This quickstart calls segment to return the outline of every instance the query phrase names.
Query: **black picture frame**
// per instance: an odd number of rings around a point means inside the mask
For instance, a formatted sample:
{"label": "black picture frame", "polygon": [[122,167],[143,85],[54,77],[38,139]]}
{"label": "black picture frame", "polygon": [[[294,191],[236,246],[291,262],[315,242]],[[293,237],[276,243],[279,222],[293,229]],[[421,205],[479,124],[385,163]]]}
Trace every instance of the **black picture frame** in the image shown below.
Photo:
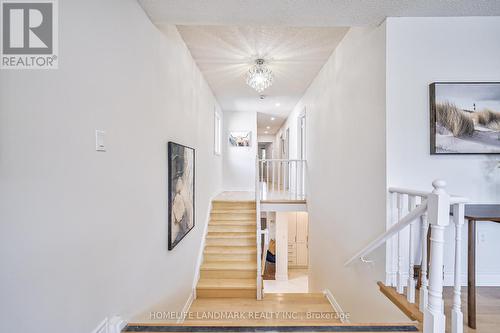
{"label": "black picture frame", "polygon": [[[449,82],[443,81],[441,82],[434,82],[429,84],[430,122],[430,155],[435,155],[496,155],[500,154],[500,148],[498,152],[441,152],[437,150],[437,140],[436,136],[437,126],[436,122],[437,118],[437,113],[436,90],[437,86],[442,85],[499,85],[500,88],[500,82]],[[496,111],[500,113],[500,110]]]}
{"label": "black picture frame", "polygon": [[[173,250],[188,233],[194,228],[195,224],[195,166],[196,158],[195,149],[181,144],[169,141],[168,144],[168,206],[168,251]],[[188,184],[182,184],[189,187],[182,190],[190,190],[192,194],[191,201],[190,203],[183,200],[182,203],[186,209],[186,214],[190,215],[191,221],[187,222],[188,229],[177,235],[177,237],[173,240],[173,231],[174,215],[173,206],[174,204],[176,188],[179,178],[182,178],[186,169],[179,170],[179,168],[184,168],[186,163],[185,158],[185,153],[182,157],[180,154],[181,150],[184,154],[186,150],[190,153],[192,153],[192,173],[188,177],[190,181]],[[188,224],[192,221],[192,225]]]}

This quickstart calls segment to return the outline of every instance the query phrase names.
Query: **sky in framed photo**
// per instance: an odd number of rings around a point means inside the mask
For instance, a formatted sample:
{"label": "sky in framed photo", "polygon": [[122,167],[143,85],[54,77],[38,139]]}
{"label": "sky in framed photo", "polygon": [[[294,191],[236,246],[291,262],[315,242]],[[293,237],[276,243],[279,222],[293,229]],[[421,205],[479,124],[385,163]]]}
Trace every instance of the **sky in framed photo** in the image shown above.
{"label": "sky in framed photo", "polygon": [[436,85],[436,102],[439,103],[451,102],[460,109],[474,111],[474,103],[477,111],[484,109],[490,109],[497,112],[500,112],[500,84],[489,83],[454,84],[450,83],[450,84],[441,83]]}

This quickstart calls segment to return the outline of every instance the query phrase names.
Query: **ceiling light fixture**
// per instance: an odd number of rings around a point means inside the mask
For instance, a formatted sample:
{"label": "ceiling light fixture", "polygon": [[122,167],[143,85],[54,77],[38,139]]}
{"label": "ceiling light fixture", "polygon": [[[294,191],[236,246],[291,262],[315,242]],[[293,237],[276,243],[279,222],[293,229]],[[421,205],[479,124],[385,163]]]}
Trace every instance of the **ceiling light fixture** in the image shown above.
{"label": "ceiling light fixture", "polygon": [[279,107],[281,104],[279,102],[274,105],[277,107]]}
{"label": "ceiling light fixture", "polygon": [[270,129],[270,126],[266,126],[266,129]]}
{"label": "ceiling light fixture", "polygon": [[266,134],[268,134],[268,131],[263,132]]}
{"label": "ceiling light fixture", "polygon": [[267,88],[272,85],[274,76],[271,70],[264,63],[264,59],[257,59],[254,64],[249,70],[247,74],[246,82],[250,87],[254,88],[257,92],[261,93]]}
{"label": "ceiling light fixture", "polygon": [[271,117],[270,120],[273,121],[275,120],[275,117]]}

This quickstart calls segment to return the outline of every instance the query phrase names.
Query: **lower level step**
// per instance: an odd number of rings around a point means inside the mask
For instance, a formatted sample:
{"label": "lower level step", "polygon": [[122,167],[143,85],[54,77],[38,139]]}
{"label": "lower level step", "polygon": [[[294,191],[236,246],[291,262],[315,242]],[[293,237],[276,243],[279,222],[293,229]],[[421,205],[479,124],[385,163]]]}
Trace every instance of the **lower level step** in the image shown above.
{"label": "lower level step", "polygon": [[199,280],[196,290],[197,298],[256,298],[256,278],[244,279],[202,279]]}

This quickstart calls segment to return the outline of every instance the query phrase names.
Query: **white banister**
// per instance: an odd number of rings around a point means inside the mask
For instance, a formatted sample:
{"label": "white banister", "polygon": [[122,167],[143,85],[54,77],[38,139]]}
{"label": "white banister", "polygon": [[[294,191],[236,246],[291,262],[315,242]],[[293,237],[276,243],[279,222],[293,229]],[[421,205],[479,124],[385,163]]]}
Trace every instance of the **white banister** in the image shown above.
{"label": "white banister", "polygon": [[[389,220],[392,224],[387,231],[371,242],[346,262],[346,266],[359,259],[364,263],[372,261],[363,259],[375,249],[389,240],[397,239],[396,253],[392,253],[393,264],[397,266],[388,267],[391,271],[391,277],[396,271],[396,281],[391,282],[398,293],[403,294],[405,285],[407,287],[406,300],[410,303],[415,303],[416,295],[416,281],[414,277],[414,270],[417,254],[421,254],[421,282],[419,298],[419,309],[424,313],[423,328],[423,333],[444,333],[446,320],[444,313],[443,289],[444,251],[445,231],[450,222],[450,209],[453,209],[453,220],[455,228],[453,305],[451,312],[451,333],[463,333],[463,315],[461,309],[461,267],[462,227],[464,223],[464,217],[465,203],[469,201],[463,197],[449,195],[445,190],[446,183],[440,180],[436,180],[432,183],[434,190],[429,192],[393,187],[389,188],[390,197],[390,213]],[[403,253],[408,245],[408,263],[403,261]],[[405,238],[407,229],[410,235],[407,242]],[[408,277],[407,281],[402,277],[407,271]]]}
{"label": "white banister", "polygon": [[453,205],[453,219],[455,227],[455,248],[454,279],[454,284],[453,303],[451,315],[452,315],[451,322],[452,333],[463,333],[463,314],[461,310],[461,261],[462,227],[464,223],[464,203],[460,203]]}
{"label": "white banister", "polygon": [[427,256],[428,258],[427,246],[428,230],[429,226],[427,213],[421,216],[421,222],[421,278],[421,282],[419,303],[419,307],[420,311],[424,312],[425,308],[427,307],[428,299],[428,277],[427,273],[428,269],[427,270],[428,265]]}
{"label": "white banister", "polygon": [[305,188],[305,160],[289,159],[261,159],[258,164],[259,166],[258,174],[260,175],[260,187],[262,190],[260,198],[262,200],[305,200],[305,194],[303,192]]}
{"label": "white banister", "polygon": [[445,227],[449,225],[450,213],[450,197],[445,190],[446,182],[439,180],[433,182],[434,191],[427,196],[428,206],[428,212],[431,236],[430,239],[430,254],[428,304],[424,312],[424,333],[441,333],[445,332],[445,320],[442,291],[443,291],[443,269],[444,247],[444,235]]}
{"label": "white banister", "polygon": [[378,237],[373,241],[369,243],[366,247],[361,250],[348,260],[346,261],[344,265],[347,266],[357,260],[366,256],[374,250],[383,244],[389,239],[400,231],[406,227],[414,220],[418,218],[426,211],[427,207],[427,202],[423,200],[422,204],[402,218],[399,222],[391,226],[385,233]]}

